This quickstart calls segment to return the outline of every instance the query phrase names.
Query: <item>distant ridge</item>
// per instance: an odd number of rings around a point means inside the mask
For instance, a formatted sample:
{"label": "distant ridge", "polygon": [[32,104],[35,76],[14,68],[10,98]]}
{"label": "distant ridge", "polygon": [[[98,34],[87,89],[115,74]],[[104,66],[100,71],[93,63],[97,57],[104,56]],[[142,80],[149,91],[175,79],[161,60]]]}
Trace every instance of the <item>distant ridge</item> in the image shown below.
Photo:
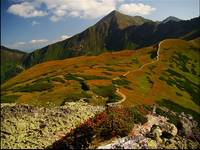
{"label": "distant ridge", "polygon": [[168,17],[162,21],[162,23],[166,23],[170,21],[177,22],[182,21],[182,20],[178,18],[173,16],[170,16]]}
{"label": "distant ridge", "polygon": [[1,56],[1,83],[5,82],[5,81],[21,72],[23,69],[22,65],[23,59],[27,53],[19,50],[11,49],[1,45],[1,52],[0,50]]}
{"label": "distant ridge", "polygon": [[[194,18],[190,20],[186,20],[176,21],[180,19],[174,19],[174,17],[169,17],[167,23],[160,22],[156,22],[144,18],[139,16],[131,16],[125,15],[115,10],[110,13],[104,17],[94,25],[88,28],[82,32],[73,36],[73,37],[67,39],[47,46],[36,50],[28,54],[24,60],[23,65],[28,68],[36,64],[51,60],[55,60],[62,59],[84,55],[97,55],[107,51],[117,51],[126,49],[130,49],[132,50],[151,45],[156,43],[164,39],[169,38],[175,38],[190,39],[198,37],[200,32],[199,26],[200,22],[200,18]],[[168,21],[170,20],[177,20],[175,21]]]}

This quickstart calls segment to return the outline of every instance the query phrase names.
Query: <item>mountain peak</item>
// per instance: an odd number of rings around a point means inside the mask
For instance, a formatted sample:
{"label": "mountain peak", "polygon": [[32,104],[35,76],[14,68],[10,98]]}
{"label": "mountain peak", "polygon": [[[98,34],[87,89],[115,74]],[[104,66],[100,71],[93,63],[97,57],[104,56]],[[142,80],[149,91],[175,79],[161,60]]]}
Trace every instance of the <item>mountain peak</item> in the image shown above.
{"label": "mountain peak", "polygon": [[118,28],[123,29],[129,26],[134,25],[140,25],[148,21],[151,21],[149,20],[148,20],[140,16],[130,16],[122,13],[116,10],[114,10],[111,12],[100,20],[101,21],[97,22],[97,26],[99,23],[99,25],[104,24],[113,24],[117,25]]}
{"label": "mountain peak", "polygon": [[178,18],[173,16],[170,16],[168,17],[162,21],[162,23],[166,23],[170,21],[178,22],[182,20]]}

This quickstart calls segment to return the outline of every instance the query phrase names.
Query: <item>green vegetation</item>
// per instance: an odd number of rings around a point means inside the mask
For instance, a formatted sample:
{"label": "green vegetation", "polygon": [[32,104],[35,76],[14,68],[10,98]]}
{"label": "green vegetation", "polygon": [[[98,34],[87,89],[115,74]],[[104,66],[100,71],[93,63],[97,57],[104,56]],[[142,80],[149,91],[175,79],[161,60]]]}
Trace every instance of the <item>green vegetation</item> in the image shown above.
{"label": "green vegetation", "polygon": [[4,96],[5,95],[1,96],[1,103],[12,103],[16,102],[16,100],[21,96],[19,95],[6,95]]}
{"label": "green vegetation", "polygon": [[141,76],[138,78],[140,91],[144,93],[147,93],[151,88],[153,84],[153,80],[152,82],[149,76],[145,74],[146,75]]}
{"label": "green vegetation", "polygon": [[87,84],[84,80],[81,80],[80,82],[82,90],[86,91],[90,90],[89,86]]}
{"label": "green vegetation", "polygon": [[61,102],[61,106],[65,104],[65,102],[74,102],[80,100],[82,98],[91,98],[91,95],[86,92],[82,91],[81,93],[71,93],[66,95],[62,103]]}
{"label": "green vegetation", "polygon": [[96,128],[97,136],[99,132],[99,135],[100,137],[106,140],[107,139],[109,139],[115,136],[119,136],[123,137],[127,135],[128,135],[129,131],[130,132],[134,125],[134,119],[132,115],[127,109],[123,108],[108,108],[106,116],[106,121],[103,122],[100,126]]}
{"label": "green vegetation", "polygon": [[185,91],[191,95],[192,99],[196,104],[200,106],[199,96],[200,90],[200,85],[195,83],[188,79],[183,75],[171,69],[167,69],[165,75],[166,73],[166,77],[164,76],[160,77],[160,79],[166,81],[167,83],[168,84],[172,86],[174,85],[178,88],[183,91]]}
{"label": "green vegetation", "polygon": [[175,65],[182,70],[184,72],[190,72],[188,68],[187,67],[188,62],[191,60],[189,57],[184,54],[179,53],[175,52],[175,55],[173,56],[171,61],[177,64]]}
{"label": "green vegetation", "polygon": [[1,52],[0,50],[1,54],[1,83],[5,83],[4,82],[12,77],[13,77],[23,71],[25,69],[22,66],[22,60],[23,56],[27,55],[25,54],[27,53],[16,50],[10,49],[3,46],[1,46]]}
{"label": "green vegetation", "polygon": [[[133,120],[135,124],[139,124],[139,123],[143,124],[147,122],[148,121],[146,116],[139,111],[138,108],[134,107],[129,107],[131,108],[127,108],[129,112],[130,115],[133,116]],[[146,110],[148,107],[149,106],[146,106]]]}
{"label": "green vegetation", "polygon": [[66,80],[78,80],[76,81],[85,80],[95,80],[106,79],[110,79],[107,77],[102,76],[90,75],[77,74],[73,74],[69,73],[64,76]]}
{"label": "green vegetation", "polygon": [[19,86],[14,89],[14,92],[30,92],[37,91],[41,92],[39,91],[49,90],[53,88],[54,87],[52,83],[50,82],[44,82],[44,81],[42,82],[39,81],[35,82],[36,83],[30,85],[28,84],[24,86]]}
{"label": "green vegetation", "polygon": [[135,57],[134,57],[131,59],[132,63],[137,64],[139,64],[139,62],[137,58]]}
{"label": "green vegetation", "polygon": [[104,79],[108,80],[110,78],[102,76],[90,75],[83,75],[77,74],[76,76],[80,77],[86,80],[97,80]]}
{"label": "green vegetation", "polygon": [[59,77],[55,77],[51,79],[53,80],[52,81],[60,82],[61,83],[65,83],[65,80],[63,78]]}
{"label": "green vegetation", "polygon": [[50,77],[42,77],[44,78],[40,78],[38,79],[33,81],[32,83],[36,83],[45,82],[50,82],[51,81]]}
{"label": "green vegetation", "polygon": [[116,87],[111,84],[112,85],[101,86],[97,86],[93,91],[98,95],[103,97],[108,98],[107,103],[114,102],[115,102],[121,98],[119,96],[115,94],[116,90]]}
{"label": "green vegetation", "polygon": [[[170,110],[171,110],[178,113],[179,114],[183,112],[188,113],[186,114],[191,114],[195,119],[195,120],[199,122],[199,126],[200,124],[200,114],[192,110],[179,105],[180,104],[175,103],[171,100],[164,99],[161,101],[156,102],[161,106],[163,106],[169,109]],[[173,116],[169,113],[164,113],[163,114],[161,110],[157,110],[161,112],[157,112],[160,113],[162,113],[162,115],[164,115],[168,117],[171,121],[173,124],[174,122],[175,126],[178,120],[176,119],[178,118]]]}
{"label": "green vegetation", "polygon": [[157,54],[157,51],[151,51],[147,53],[149,54],[151,59],[152,59],[156,58]]}
{"label": "green vegetation", "polygon": [[80,81],[82,79],[78,78],[77,77],[77,76],[73,74],[69,73],[67,74],[65,74],[64,77],[66,80],[73,80]]}
{"label": "green vegetation", "polygon": [[120,86],[128,86],[131,82],[125,79],[124,79],[120,78],[122,79],[112,80],[112,83],[117,85]]}
{"label": "green vegetation", "polygon": [[108,76],[112,75],[112,73],[104,71],[105,72],[101,72],[104,73],[106,75],[110,75]]}

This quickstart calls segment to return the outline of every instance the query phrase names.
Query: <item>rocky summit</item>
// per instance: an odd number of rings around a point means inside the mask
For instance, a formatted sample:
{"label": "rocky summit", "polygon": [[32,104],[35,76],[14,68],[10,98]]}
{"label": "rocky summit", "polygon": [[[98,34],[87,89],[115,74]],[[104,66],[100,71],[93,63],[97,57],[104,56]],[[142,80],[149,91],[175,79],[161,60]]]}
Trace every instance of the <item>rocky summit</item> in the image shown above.
{"label": "rocky summit", "polygon": [[105,107],[88,105],[87,103],[83,102],[68,102],[63,106],[51,108],[38,107],[22,104],[1,104],[1,149],[22,149],[26,148],[31,149],[39,149],[44,148],[50,145],[54,142],[60,139],[72,130],[74,129],[91,117],[94,117],[95,114],[104,110]]}

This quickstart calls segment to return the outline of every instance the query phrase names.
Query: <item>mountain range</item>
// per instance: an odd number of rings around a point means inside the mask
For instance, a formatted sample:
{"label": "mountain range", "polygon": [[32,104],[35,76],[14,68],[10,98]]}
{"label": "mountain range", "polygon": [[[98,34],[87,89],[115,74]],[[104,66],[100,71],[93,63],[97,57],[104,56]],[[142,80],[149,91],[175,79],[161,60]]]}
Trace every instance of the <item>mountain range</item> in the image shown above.
{"label": "mountain range", "polygon": [[[194,18],[190,20],[181,20],[175,17],[170,16],[161,22],[157,22],[138,16],[131,16],[125,15],[115,10],[104,17],[94,25],[88,28],[84,31],[68,39],[55,43],[34,51],[26,55],[23,55],[23,59],[21,59],[19,65],[23,66],[24,68],[28,68],[32,66],[46,61],[62,59],[79,56],[86,55],[97,55],[107,51],[117,51],[121,50],[128,49],[132,50],[155,44],[164,39],[169,38],[179,38],[189,40],[200,36],[200,31],[199,27],[200,21],[200,17]],[[4,81],[10,77],[9,76],[6,78],[2,77]]]}
{"label": "mountain range", "polygon": [[98,22],[94,25],[88,28],[84,31],[70,38],[63,41],[52,44],[45,47],[37,50],[29,54],[23,63],[25,67],[29,67],[42,62],[52,60],[78,56],[83,55],[96,55],[106,51],[117,51],[125,49],[135,49],[154,44],[164,39],[169,38],[174,38],[191,39],[197,37],[200,33],[199,25],[200,23],[200,17],[189,20],[184,21],[174,21],[175,19],[171,17],[163,22],[158,23],[144,18],[139,16],[132,17],[132,16],[125,15],[117,11],[113,11]]}

